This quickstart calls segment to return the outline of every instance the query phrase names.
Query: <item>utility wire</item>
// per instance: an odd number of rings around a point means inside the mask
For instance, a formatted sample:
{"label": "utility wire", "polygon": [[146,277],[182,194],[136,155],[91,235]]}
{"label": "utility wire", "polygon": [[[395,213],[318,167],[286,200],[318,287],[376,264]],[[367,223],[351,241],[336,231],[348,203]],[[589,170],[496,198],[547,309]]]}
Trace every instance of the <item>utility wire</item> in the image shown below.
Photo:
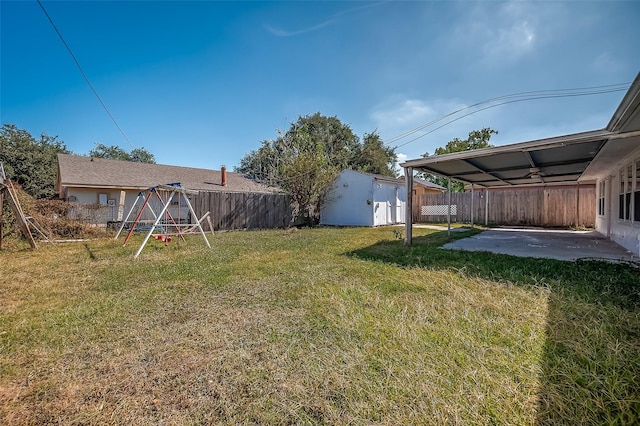
{"label": "utility wire", "polygon": [[[615,84],[582,88],[544,90],[523,92],[500,96],[482,101],[459,109],[442,116],[429,122],[386,141],[385,144],[403,139],[443,120],[464,111],[489,103],[493,104],[472,111],[450,120],[406,142],[393,147],[394,150],[403,146],[407,145],[452,123],[466,117],[488,109],[494,108],[502,105],[532,100],[552,98],[559,98],[583,96],[609,93],[626,90],[629,88],[630,83]],[[309,171],[285,178],[281,177],[275,177],[276,181],[294,180],[304,176],[309,176],[315,172]],[[270,180],[270,172],[253,173],[259,179]],[[494,103],[501,100],[504,102]]]}
{"label": "utility wire", "polygon": [[134,149],[134,147],[127,136],[122,129],[118,124],[116,120],[107,107],[88,78],[88,77],[82,68],[79,62],[71,49],[58,29],[50,16],[42,4],[41,0],[36,0],[45,15],[49,21],[62,42],[78,68],[84,79],[106,112],[122,135],[132,149]]}
{"label": "utility wire", "polygon": [[610,90],[614,91],[627,89],[630,83],[620,83],[620,84],[570,89],[560,89],[533,91],[523,92],[495,97],[461,108],[413,129],[387,140],[387,144],[408,136],[437,122],[463,111],[485,104],[494,102],[505,99],[517,98],[536,99],[540,95],[550,95],[559,92],[564,95],[570,96],[578,94],[590,94],[603,93],[599,91],[595,92],[593,90]]}
{"label": "utility wire", "polygon": [[[429,122],[395,137],[388,139],[385,143],[389,143],[398,141],[429,127],[447,118],[472,108],[489,103],[494,103],[493,105],[478,109],[449,121],[407,142],[395,146],[394,149],[407,145],[443,127],[460,119],[488,109],[507,104],[531,100],[551,98],[573,97],[616,92],[628,89],[629,83],[620,84],[577,89],[567,89],[525,92],[492,98],[457,110],[442,116]],[[506,99],[506,101],[495,103],[494,102]]]}

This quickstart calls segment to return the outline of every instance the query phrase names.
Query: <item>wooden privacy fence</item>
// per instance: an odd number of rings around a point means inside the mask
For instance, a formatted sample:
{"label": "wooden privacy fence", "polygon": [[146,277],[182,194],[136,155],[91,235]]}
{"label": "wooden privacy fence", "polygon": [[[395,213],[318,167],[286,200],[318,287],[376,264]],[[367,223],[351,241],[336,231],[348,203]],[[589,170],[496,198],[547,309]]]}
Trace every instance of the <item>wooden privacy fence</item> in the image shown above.
{"label": "wooden privacy fence", "polygon": [[[514,225],[523,225],[553,227],[579,226],[594,227],[595,223],[596,196],[594,185],[544,187],[488,190],[488,193],[483,189],[462,193],[451,193],[452,214],[451,222],[471,223],[471,208],[473,196],[473,222],[479,224],[485,224]],[[421,194],[413,201],[413,222],[447,222],[448,193]]]}
{"label": "wooden privacy fence", "polygon": [[[283,194],[259,193],[224,192],[200,192],[191,198],[191,202],[197,216],[202,217],[208,210],[215,230],[254,229],[262,229],[285,228],[293,225],[293,215],[290,196]],[[202,225],[205,231],[209,231],[209,224],[205,220]]]}

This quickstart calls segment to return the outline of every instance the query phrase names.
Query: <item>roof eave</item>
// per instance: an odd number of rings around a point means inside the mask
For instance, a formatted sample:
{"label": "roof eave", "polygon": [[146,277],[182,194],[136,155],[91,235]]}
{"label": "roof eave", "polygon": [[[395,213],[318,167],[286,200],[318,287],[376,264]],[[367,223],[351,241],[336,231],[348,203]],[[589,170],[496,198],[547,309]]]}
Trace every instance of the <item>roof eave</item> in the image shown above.
{"label": "roof eave", "polygon": [[608,130],[612,132],[618,132],[622,130],[624,126],[629,120],[629,119],[635,115],[640,107],[640,72],[636,77],[612,117],[606,128]]}
{"label": "roof eave", "polygon": [[411,167],[418,168],[426,165],[442,161],[461,160],[486,156],[503,153],[529,151],[542,148],[548,148],[570,144],[586,142],[601,139],[607,139],[613,135],[613,133],[605,129],[591,131],[560,136],[519,143],[486,148],[431,156],[420,159],[410,160],[399,165],[404,168]]}

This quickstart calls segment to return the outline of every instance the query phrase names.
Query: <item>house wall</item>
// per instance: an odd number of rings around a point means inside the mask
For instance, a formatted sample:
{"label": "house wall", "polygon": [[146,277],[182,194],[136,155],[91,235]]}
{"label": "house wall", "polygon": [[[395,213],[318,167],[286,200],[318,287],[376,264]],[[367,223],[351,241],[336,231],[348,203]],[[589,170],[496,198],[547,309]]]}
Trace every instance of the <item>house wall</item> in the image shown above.
{"label": "house wall", "polygon": [[[124,191],[108,188],[66,188],[67,200],[76,206],[71,213],[71,217],[87,221],[96,224],[107,224],[108,222],[124,220],[136,202],[140,190],[128,190]],[[168,210],[176,222],[181,221],[188,221],[189,211],[187,204],[183,197],[174,196],[172,203]],[[150,202],[151,208],[158,215],[163,207],[155,196]],[[152,221],[155,219],[150,209],[146,209],[139,220],[146,221]],[[142,206],[141,199],[128,220],[133,221]]]}
{"label": "house wall", "polygon": [[609,170],[608,175],[599,180],[597,184],[598,193],[596,198],[604,201],[597,201],[597,207],[596,230],[633,253],[640,258],[640,148],[631,155],[622,160]]}
{"label": "house wall", "polygon": [[320,216],[320,225],[347,226],[374,226],[373,213],[373,194],[372,177],[356,172],[349,170],[345,170],[339,175],[328,193],[322,208]]}
{"label": "house wall", "polygon": [[437,189],[429,188],[419,185],[414,185],[413,190],[414,194],[414,198],[415,197],[426,194],[435,193],[442,193],[443,191]]}
{"label": "house wall", "polygon": [[[71,217],[78,219],[84,220],[90,223],[99,224],[105,224],[110,221],[117,221],[120,209],[121,191],[106,189],[68,188],[66,190],[67,200],[72,203],[75,207],[71,212]],[[126,194],[125,205],[131,205],[135,199],[135,195]]]}

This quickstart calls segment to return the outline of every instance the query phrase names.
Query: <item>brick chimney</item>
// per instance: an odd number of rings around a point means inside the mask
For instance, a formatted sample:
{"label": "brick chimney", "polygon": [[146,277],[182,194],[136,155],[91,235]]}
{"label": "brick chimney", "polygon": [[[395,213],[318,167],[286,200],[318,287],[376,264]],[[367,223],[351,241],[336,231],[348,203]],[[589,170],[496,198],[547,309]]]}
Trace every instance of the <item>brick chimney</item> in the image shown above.
{"label": "brick chimney", "polygon": [[221,167],[221,185],[225,187],[227,186],[227,176],[226,167],[227,166],[223,165]]}

